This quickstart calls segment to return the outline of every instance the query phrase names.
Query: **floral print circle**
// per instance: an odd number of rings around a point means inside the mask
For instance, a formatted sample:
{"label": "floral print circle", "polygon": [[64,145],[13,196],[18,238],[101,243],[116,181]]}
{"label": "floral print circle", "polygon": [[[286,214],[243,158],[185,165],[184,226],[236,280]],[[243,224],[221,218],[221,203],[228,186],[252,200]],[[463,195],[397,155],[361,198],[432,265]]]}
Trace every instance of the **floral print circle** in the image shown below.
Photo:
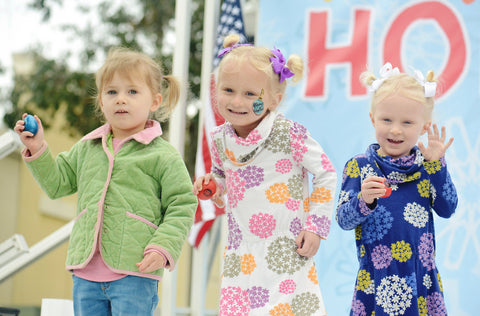
{"label": "floral print circle", "polygon": [[260,214],[255,214],[250,218],[249,223],[249,228],[251,232],[258,237],[265,239],[271,236],[276,226],[276,221],[273,216],[269,214],[259,213]]}
{"label": "floral print circle", "polygon": [[386,314],[393,315],[404,315],[407,308],[411,307],[412,301],[412,289],[407,283],[406,279],[402,278],[397,275],[393,275],[385,277],[381,280],[380,284],[376,289],[376,301],[377,305],[381,306]]}
{"label": "floral print circle", "polygon": [[257,286],[255,286],[247,290],[250,302],[250,306],[252,309],[259,308],[260,308],[266,305],[269,301],[269,293],[268,289]]}
{"label": "floral print circle", "polygon": [[307,262],[308,258],[300,256],[296,252],[297,246],[296,248],[295,240],[287,237],[279,237],[268,246],[266,257],[267,264],[269,269],[279,274],[285,273],[292,274],[297,271],[301,269]]}
{"label": "floral print circle", "polygon": [[312,315],[320,308],[320,300],[316,294],[308,292],[306,292],[301,294],[297,295],[293,298],[291,306],[293,311],[295,315],[303,315],[307,316]]}
{"label": "floral print circle", "polygon": [[243,290],[239,287],[227,287],[221,289],[221,296],[219,310],[220,315],[231,316],[242,316],[250,314],[250,302],[248,292]]}

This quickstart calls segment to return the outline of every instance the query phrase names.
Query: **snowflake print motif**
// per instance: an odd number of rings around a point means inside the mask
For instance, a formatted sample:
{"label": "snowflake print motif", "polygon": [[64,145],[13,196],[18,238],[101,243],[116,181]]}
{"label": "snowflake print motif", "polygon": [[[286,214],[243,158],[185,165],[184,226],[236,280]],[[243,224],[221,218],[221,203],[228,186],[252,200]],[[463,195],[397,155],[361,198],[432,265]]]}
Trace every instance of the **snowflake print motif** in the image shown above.
{"label": "snowflake print motif", "polygon": [[353,316],[367,316],[366,311],[366,309],[363,303],[359,300],[353,300],[351,307],[352,315]]}
{"label": "snowflake print motif", "polygon": [[255,187],[260,185],[264,180],[264,169],[259,167],[253,166],[248,166],[246,167],[238,170],[238,174],[245,182],[245,188],[247,189]]}
{"label": "snowflake print motif", "polygon": [[335,171],[334,167],[332,163],[328,157],[325,153],[322,153],[320,159],[323,169],[330,172],[334,172]]}
{"label": "snowflake print motif", "polygon": [[405,220],[409,223],[413,225],[414,227],[421,228],[425,227],[429,219],[429,213],[424,207],[417,203],[413,202],[414,203],[409,203],[405,206],[403,214]]}
{"label": "snowflake print motif", "polygon": [[420,196],[422,197],[429,198],[430,194],[430,181],[426,179],[421,181],[417,184],[417,188]]}
{"label": "snowflake print motif", "polygon": [[442,294],[437,292],[435,292],[427,296],[427,305],[428,315],[437,316],[446,316],[447,314],[445,303]]}
{"label": "snowflake print motif", "polygon": [[457,196],[456,191],[450,176],[451,175],[447,174],[447,178],[442,188],[443,191],[442,192],[445,197],[446,200],[452,205],[456,204],[458,199]]}
{"label": "snowflake print motif", "polygon": [[389,267],[390,264],[392,260],[393,260],[392,255],[390,248],[385,245],[377,245],[373,250],[371,256],[373,264],[376,270],[377,269],[381,269]]}
{"label": "snowflake print motif", "polygon": [[302,227],[301,220],[297,217],[291,221],[289,230],[293,235],[296,238],[302,229]]}
{"label": "snowflake print motif", "polygon": [[428,289],[430,289],[433,284],[431,279],[430,275],[425,274],[423,277],[423,285]]}
{"label": "snowflake print motif", "polygon": [[421,296],[417,298],[418,304],[419,316],[428,316],[427,313],[427,303],[425,298]]}
{"label": "snowflake print motif", "polygon": [[310,200],[315,203],[326,203],[332,200],[333,199],[332,194],[330,190],[324,187],[318,187],[311,193],[310,198]]}
{"label": "snowflake print motif", "polygon": [[245,181],[239,177],[237,171],[227,170],[226,180],[226,184],[229,189],[227,192],[229,205],[231,208],[235,208],[239,201],[243,200],[245,191]]}
{"label": "snowflake print motif", "polygon": [[242,316],[250,314],[250,302],[247,291],[242,290],[240,287],[227,287],[221,289],[221,296],[219,310],[219,315],[234,316]]}
{"label": "snowflake print motif", "polygon": [[379,285],[376,290],[376,304],[382,307],[385,313],[389,315],[405,315],[406,309],[410,307],[412,302],[412,289],[407,283],[405,279],[400,277],[397,275],[392,275],[386,277],[382,279]]}
{"label": "snowflake print motif", "polygon": [[346,176],[353,178],[356,178],[360,176],[360,171],[357,160],[353,159],[347,163],[346,169],[345,167]]}
{"label": "snowflake print motif", "polygon": [[371,176],[377,176],[377,175],[373,168],[370,164],[366,164],[366,165],[362,167],[360,173],[361,173],[361,177],[362,181]]}
{"label": "snowflake print motif", "polygon": [[247,290],[250,302],[250,306],[252,309],[264,307],[268,302],[270,298],[269,297],[269,290],[261,287],[255,286]]}
{"label": "snowflake print motif", "polygon": [[395,243],[392,243],[391,247],[392,257],[395,259],[400,262],[405,262],[410,259],[412,255],[412,251],[409,243],[407,243],[403,240]]}
{"label": "snowflake print motif", "polygon": [[358,273],[356,284],[356,288],[354,288],[358,291],[362,291],[368,288],[370,285],[372,281],[371,278],[370,273],[365,270],[360,270]]}
{"label": "snowflake print motif", "polygon": [[249,228],[251,233],[260,238],[266,239],[271,236],[276,226],[276,220],[272,215],[263,213],[258,213],[260,214],[255,214],[250,218],[249,223]]}
{"label": "snowflake print motif", "polygon": [[423,162],[424,168],[428,174],[435,174],[436,172],[441,170],[441,162],[438,160],[434,160],[436,161],[425,161]]}
{"label": "snowflake print motif", "polygon": [[223,273],[224,277],[228,277],[232,278],[237,276],[240,275],[241,269],[241,258],[239,255],[235,254],[229,254],[225,256],[224,263],[224,269]]}
{"label": "snowflake print motif", "polygon": [[390,230],[392,228],[393,218],[390,212],[383,206],[378,206],[376,211],[366,220],[362,226],[362,236],[365,242],[365,243],[369,244],[382,239]]}
{"label": "snowflake print motif", "polygon": [[291,161],[288,159],[279,159],[275,164],[275,168],[276,172],[278,172],[282,174],[285,174],[291,171],[293,166]]}
{"label": "snowflake print motif", "polygon": [[285,204],[286,208],[292,211],[298,211],[300,207],[301,203],[301,201],[293,199],[290,198]]}
{"label": "snowflake print motif", "polygon": [[294,240],[287,237],[279,237],[269,245],[266,254],[267,268],[279,274],[287,273],[292,274],[301,269],[307,262],[308,258],[300,256],[296,253],[297,248]]}
{"label": "snowflake print motif", "polygon": [[288,279],[283,281],[279,284],[279,292],[285,294],[290,294],[294,292],[296,288],[296,283],[293,281],[295,280]]}
{"label": "snowflake print motif", "polygon": [[395,182],[398,183],[404,182],[406,178],[405,174],[396,171],[392,171],[394,172],[389,173],[387,177],[390,180],[395,183]]}
{"label": "snowflake print motif", "polygon": [[228,232],[227,245],[228,243],[227,249],[238,249],[240,245],[243,238],[242,233],[237,222],[236,221],[233,215],[229,212],[230,213],[227,213],[229,233]]}
{"label": "snowflake print motif", "polygon": [[406,276],[405,278],[407,282],[407,283],[412,289],[412,295],[416,297],[417,295],[417,288],[416,275],[414,271],[410,276]]}
{"label": "snowflake print motif", "polygon": [[291,307],[295,315],[313,315],[320,307],[320,300],[317,295],[309,292],[305,292],[295,296],[292,301]]}
{"label": "snowflake print motif", "polygon": [[355,228],[358,224],[357,219],[357,215],[356,217],[357,212],[356,208],[349,203],[341,205],[343,211],[339,214],[338,212],[337,215],[337,220],[341,225],[351,229]]}
{"label": "snowflake print motif", "polygon": [[288,179],[287,183],[289,195],[294,199],[301,200],[303,199],[303,178],[301,174],[298,174]]}
{"label": "snowflake print motif", "polygon": [[349,201],[353,195],[353,191],[351,190],[349,191],[341,190],[339,194],[338,203],[340,205],[345,203]]}
{"label": "snowflake print motif", "polygon": [[432,233],[424,233],[420,238],[420,243],[418,247],[419,257],[424,267],[429,271],[435,268],[435,261],[434,259],[435,253],[433,235]]}

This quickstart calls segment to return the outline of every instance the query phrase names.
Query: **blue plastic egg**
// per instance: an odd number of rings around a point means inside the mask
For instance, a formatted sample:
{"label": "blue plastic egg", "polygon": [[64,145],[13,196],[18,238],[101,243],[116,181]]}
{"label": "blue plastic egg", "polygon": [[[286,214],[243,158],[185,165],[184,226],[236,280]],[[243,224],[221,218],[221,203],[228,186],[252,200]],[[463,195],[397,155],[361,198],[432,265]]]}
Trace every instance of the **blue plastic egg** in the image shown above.
{"label": "blue plastic egg", "polygon": [[38,130],[38,126],[37,122],[34,117],[35,116],[29,115],[27,115],[24,120],[24,131],[26,131],[30,132],[34,135],[36,134]]}

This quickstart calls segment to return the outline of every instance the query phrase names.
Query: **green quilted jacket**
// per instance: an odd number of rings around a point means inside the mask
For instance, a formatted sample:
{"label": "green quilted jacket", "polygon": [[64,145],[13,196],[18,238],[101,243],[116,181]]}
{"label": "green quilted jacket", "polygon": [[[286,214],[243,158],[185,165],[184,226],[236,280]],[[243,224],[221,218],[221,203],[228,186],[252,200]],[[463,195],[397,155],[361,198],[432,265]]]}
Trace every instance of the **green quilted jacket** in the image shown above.
{"label": "green quilted jacket", "polygon": [[47,195],[53,199],[78,192],[77,215],[70,239],[66,262],[67,269],[71,270],[85,267],[92,255],[98,238],[100,238],[100,252],[106,264],[114,272],[151,278],[160,280],[163,273],[163,268],[148,274],[139,273],[136,263],[141,261],[146,250],[155,249],[165,255],[168,261],[167,268],[173,270],[192,224],[198,200],[192,193],[192,183],[183,161],[176,149],[161,137],[161,127],[157,121],[149,121],[147,128],[126,141],[115,155],[113,153],[110,128],[107,124],[86,135],[67,152],[61,153],[54,159],[46,144],[43,151],[28,158],[28,151],[24,152],[24,160],[36,180]]}

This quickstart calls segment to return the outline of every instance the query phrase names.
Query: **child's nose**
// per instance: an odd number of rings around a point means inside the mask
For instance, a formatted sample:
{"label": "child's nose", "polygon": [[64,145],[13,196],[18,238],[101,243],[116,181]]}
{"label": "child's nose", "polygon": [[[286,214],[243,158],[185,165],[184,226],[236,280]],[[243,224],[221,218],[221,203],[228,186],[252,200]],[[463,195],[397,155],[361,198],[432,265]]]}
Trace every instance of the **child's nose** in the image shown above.
{"label": "child's nose", "polygon": [[117,96],[116,100],[116,104],[125,104],[126,102],[126,97],[124,93],[118,93]]}

